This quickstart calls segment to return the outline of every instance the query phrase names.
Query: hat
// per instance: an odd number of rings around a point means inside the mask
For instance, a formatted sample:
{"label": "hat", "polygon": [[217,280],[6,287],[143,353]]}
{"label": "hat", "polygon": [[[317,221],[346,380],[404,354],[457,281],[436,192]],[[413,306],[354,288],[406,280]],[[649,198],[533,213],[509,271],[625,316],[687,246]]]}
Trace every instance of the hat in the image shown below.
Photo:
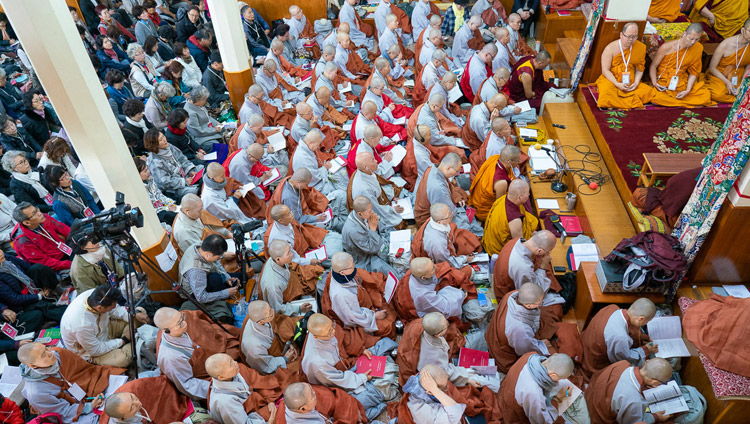
{"label": "hat", "polygon": [[211,53],[210,58],[210,63],[222,63],[222,59],[219,51],[215,51]]}

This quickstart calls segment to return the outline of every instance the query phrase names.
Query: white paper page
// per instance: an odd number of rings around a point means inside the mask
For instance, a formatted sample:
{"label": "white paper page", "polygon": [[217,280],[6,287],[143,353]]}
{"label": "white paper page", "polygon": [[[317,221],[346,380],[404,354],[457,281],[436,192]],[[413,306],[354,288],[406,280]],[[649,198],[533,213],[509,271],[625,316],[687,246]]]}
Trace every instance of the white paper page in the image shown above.
{"label": "white paper page", "polygon": [[688,411],[689,409],[686,402],[685,398],[682,396],[678,397],[667,400],[650,404],[649,407],[650,411],[654,412],[658,412],[663,411],[667,415]]}
{"label": "white paper page", "polygon": [[301,90],[302,89],[307,88],[311,88],[311,78],[307,78],[300,81],[300,82],[295,84],[295,87]]}
{"label": "white paper page", "polygon": [[532,145],[528,150],[528,156],[531,158],[550,158],[549,154],[554,154],[555,149],[553,145],[544,145],[546,146],[541,146],[553,151],[548,153],[548,152],[540,148],[539,150],[535,149]]}
{"label": "white paper page", "polygon": [[536,200],[538,209],[551,209],[556,210],[560,209],[559,206],[557,199],[551,199],[539,198],[537,199]]}
{"label": "white paper page", "polygon": [[384,292],[384,297],[387,303],[390,303],[395,293],[396,288],[399,281],[393,273],[389,272],[386,282]]}
{"label": "white paper page", "polygon": [[459,89],[459,84],[457,84],[449,91],[448,96],[448,100],[451,104],[457,100],[462,97],[463,93],[462,94],[460,87]]}
{"label": "white paper page", "polygon": [[236,246],[233,239],[226,239],[227,245],[228,246],[227,249],[226,253],[232,254],[236,254]]}
{"label": "white paper page", "polygon": [[413,80],[406,80],[403,85],[405,86],[403,87],[409,87],[413,88],[415,85],[415,81]]}
{"label": "white paper page", "polygon": [[343,168],[341,167],[344,167],[346,163],[342,157],[338,156],[331,161],[331,166],[329,169],[329,173],[333,174],[337,172]]}
{"label": "white paper page", "polygon": [[300,307],[306,303],[309,303],[312,307],[312,311],[316,313],[318,312],[317,303],[315,299],[311,297],[307,297],[305,298],[301,298],[287,303]]}
{"label": "white paper page", "polygon": [[537,138],[538,134],[536,129],[530,128],[521,128],[520,127],[519,132],[520,137],[524,138]]}
{"label": "white paper page", "polygon": [[726,291],[728,295],[733,297],[740,298],[750,298],[750,292],[746,286],[742,285],[721,285]]}
{"label": "white paper page", "polygon": [[648,333],[652,340],[661,339],[667,339],[682,338],[682,331],[680,318],[676,316],[669,316],[667,317],[654,317],[647,325]]}
{"label": "white paper page", "polygon": [[394,183],[397,187],[403,187],[405,186],[407,182],[402,177],[398,176],[392,176],[389,180]]}
{"label": "white paper page", "polygon": [[414,219],[414,211],[409,199],[401,198],[393,202],[393,206],[399,205],[405,210],[401,214],[402,219]]}
{"label": "white paper page", "polygon": [[471,164],[469,163],[462,165],[462,173],[466,173],[467,174],[471,172]]}
{"label": "white paper page", "polygon": [[461,138],[457,138],[455,146],[463,149],[468,149],[468,147]]}
{"label": "white paper page", "polygon": [[285,101],[283,103],[283,109],[285,110],[294,109],[294,105],[291,102]]}
{"label": "white paper page", "polygon": [[392,138],[391,136],[391,140],[395,142],[401,141],[401,138],[399,133],[396,133]]}
{"label": "white paper page", "polygon": [[398,118],[393,121],[393,125],[405,125],[407,121],[407,118],[405,117],[402,117]]}
{"label": "white paper page", "polygon": [[392,155],[392,159],[390,162],[393,168],[399,165],[405,157],[407,153],[406,149],[400,145],[394,145],[390,151]]}
{"label": "white paper page", "polygon": [[270,178],[261,183],[263,184],[262,185],[266,186],[281,178],[280,172],[279,172],[278,168],[272,168],[271,171],[272,174]]}
{"label": "white paper page", "polygon": [[352,92],[352,88],[350,83],[348,83],[344,88],[344,84],[338,84],[338,87],[337,87],[340,94],[344,94],[348,92]]}
{"label": "white paper page", "polygon": [[342,125],[342,129],[345,131],[350,131],[352,127],[352,123],[351,122],[347,122]]}
{"label": "white paper page", "polygon": [[399,249],[403,248],[405,253],[410,252],[411,236],[411,232],[409,229],[394,231],[390,232],[390,241],[389,254],[396,254]]}
{"label": "white paper page", "polygon": [[540,173],[545,171],[548,169],[557,169],[557,165],[554,160],[548,157],[546,158],[538,157],[536,158],[532,158],[531,161],[532,169],[534,173]]}
{"label": "white paper page", "polygon": [[267,137],[269,145],[273,146],[274,150],[277,151],[281,150],[286,149],[286,140],[281,131],[271,135]]}
{"label": "white paper page", "polygon": [[20,335],[17,336],[13,339],[16,341],[30,340],[34,338],[34,332],[30,332]]}
{"label": "white paper page", "polygon": [[306,252],[304,257],[307,259],[316,259],[322,261],[327,259],[327,253],[324,245],[318,248],[307,252]]}
{"label": "white paper page", "polygon": [[326,218],[322,221],[318,223],[322,224],[325,224],[331,221],[332,219],[332,210],[333,209],[329,208],[322,213],[325,214]]}
{"label": "white paper page", "polygon": [[[109,375],[109,382],[107,388],[105,392],[105,398],[109,397],[118,389],[127,382],[129,376],[125,375]],[[102,406],[96,409],[98,411],[103,411],[103,403]]]}
{"label": "white paper page", "polygon": [[4,371],[7,366],[8,368],[9,362],[8,364],[7,354],[3,353],[4,354],[0,355],[0,376]]}
{"label": "white paper page", "polygon": [[575,268],[578,269],[581,262],[586,261],[591,262],[595,262],[599,261],[599,255],[597,247],[594,243],[577,243],[572,245],[572,250],[574,258]]}
{"label": "white paper page", "polygon": [[476,263],[489,262],[490,257],[488,253],[478,253],[480,254],[476,254],[474,258],[470,263]]}
{"label": "white paper page", "polygon": [[676,382],[676,381],[672,380],[657,387],[645,390],[643,392],[644,397],[647,402],[652,403],[669,399],[679,396],[683,396]]}
{"label": "white paper page", "polygon": [[569,388],[569,396],[565,397],[562,401],[558,406],[558,413],[561,414],[567,410],[582,393],[581,389],[576,386],[571,382],[567,379],[563,379],[558,382],[560,389],[567,387]]}
{"label": "white paper page", "polygon": [[218,156],[217,157],[217,152],[213,152],[211,153],[205,154],[203,158],[204,161],[216,160]]}
{"label": "white paper page", "polygon": [[653,343],[658,344],[658,351],[654,356],[662,358],[685,357],[689,357],[691,355],[683,339],[681,338],[674,338],[672,339],[653,339]]}
{"label": "white paper page", "polygon": [[524,100],[526,101],[518,102],[515,105],[515,106],[521,108],[521,112],[525,112],[531,110],[531,108],[530,104],[528,100]]}
{"label": "white paper page", "polygon": [[162,271],[166,272],[170,271],[173,267],[177,260],[177,254],[171,242],[168,242],[167,246],[163,252],[155,257]]}
{"label": "white paper page", "polygon": [[244,185],[238,190],[243,197],[247,195],[247,193],[256,188],[255,184],[253,183],[249,183]]}

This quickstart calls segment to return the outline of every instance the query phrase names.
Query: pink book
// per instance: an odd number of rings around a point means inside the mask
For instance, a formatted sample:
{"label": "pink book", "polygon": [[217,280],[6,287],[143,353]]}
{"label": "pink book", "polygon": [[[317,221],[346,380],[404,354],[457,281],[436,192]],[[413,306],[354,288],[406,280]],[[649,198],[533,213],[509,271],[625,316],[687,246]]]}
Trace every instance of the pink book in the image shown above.
{"label": "pink book", "polygon": [[461,347],[459,355],[459,361],[458,366],[466,368],[470,368],[473,366],[488,366],[489,362],[489,354],[488,352],[472,349]]}
{"label": "pink book", "polygon": [[383,377],[384,375],[386,363],[386,356],[380,356],[372,355],[371,359],[369,359],[363,355],[358,358],[356,365],[357,369],[356,373],[364,374],[369,370],[371,370],[371,376],[376,377]]}

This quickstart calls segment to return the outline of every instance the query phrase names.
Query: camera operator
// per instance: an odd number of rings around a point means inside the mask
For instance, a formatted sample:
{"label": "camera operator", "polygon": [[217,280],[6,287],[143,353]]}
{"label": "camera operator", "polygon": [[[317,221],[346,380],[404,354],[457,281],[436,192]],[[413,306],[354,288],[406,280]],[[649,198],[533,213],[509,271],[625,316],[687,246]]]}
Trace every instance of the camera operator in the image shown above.
{"label": "camera operator", "polygon": [[[179,265],[179,280],[185,290],[192,295],[217,319],[224,322],[231,323],[233,319],[233,314],[226,299],[238,296],[239,288],[239,281],[228,273],[221,264],[220,260],[227,251],[227,242],[219,235],[213,234],[208,236],[201,242],[192,246],[185,251]],[[197,309],[189,300],[183,304],[181,309]]]}
{"label": "camera operator", "polygon": [[125,276],[125,272],[121,264],[111,256],[111,253],[103,241],[94,243],[95,239],[92,235],[86,235],[76,242],[76,256],[73,258],[70,275],[74,285],[79,294],[103,284],[108,284],[112,285],[122,280]]}

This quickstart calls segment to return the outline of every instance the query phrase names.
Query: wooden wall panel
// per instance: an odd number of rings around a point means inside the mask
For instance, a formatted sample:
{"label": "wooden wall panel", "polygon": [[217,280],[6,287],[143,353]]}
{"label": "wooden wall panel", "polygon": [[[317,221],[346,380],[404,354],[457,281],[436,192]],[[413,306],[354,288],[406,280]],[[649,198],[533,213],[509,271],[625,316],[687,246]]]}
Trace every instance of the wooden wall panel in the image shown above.
{"label": "wooden wall panel", "polygon": [[302,8],[308,20],[312,23],[316,20],[326,17],[327,4],[327,0],[263,0],[259,1],[241,0],[255,8],[270,25],[271,21],[278,19],[290,17],[288,10],[291,5],[296,5]]}
{"label": "wooden wall panel", "polygon": [[[618,39],[622,26],[627,22],[613,21],[607,21],[601,20],[597,28],[596,36],[591,49],[581,82],[585,84],[593,83],[601,74],[601,56],[604,49],[611,42]],[[641,40],[646,21],[636,21],[639,29],[639,40]]]}
{"label": "wooden wall panel", "polygon": [[709,234],[688,274],[688,283],[693,284],[714,284],[719,281],[725,284],[743,284],[750,280],[750,250],[746,248],[747,242],[750,238],[750,225],[746,225],[750,217],[750,208],[741,208],[735,207],[727,200],[722,207]]}

